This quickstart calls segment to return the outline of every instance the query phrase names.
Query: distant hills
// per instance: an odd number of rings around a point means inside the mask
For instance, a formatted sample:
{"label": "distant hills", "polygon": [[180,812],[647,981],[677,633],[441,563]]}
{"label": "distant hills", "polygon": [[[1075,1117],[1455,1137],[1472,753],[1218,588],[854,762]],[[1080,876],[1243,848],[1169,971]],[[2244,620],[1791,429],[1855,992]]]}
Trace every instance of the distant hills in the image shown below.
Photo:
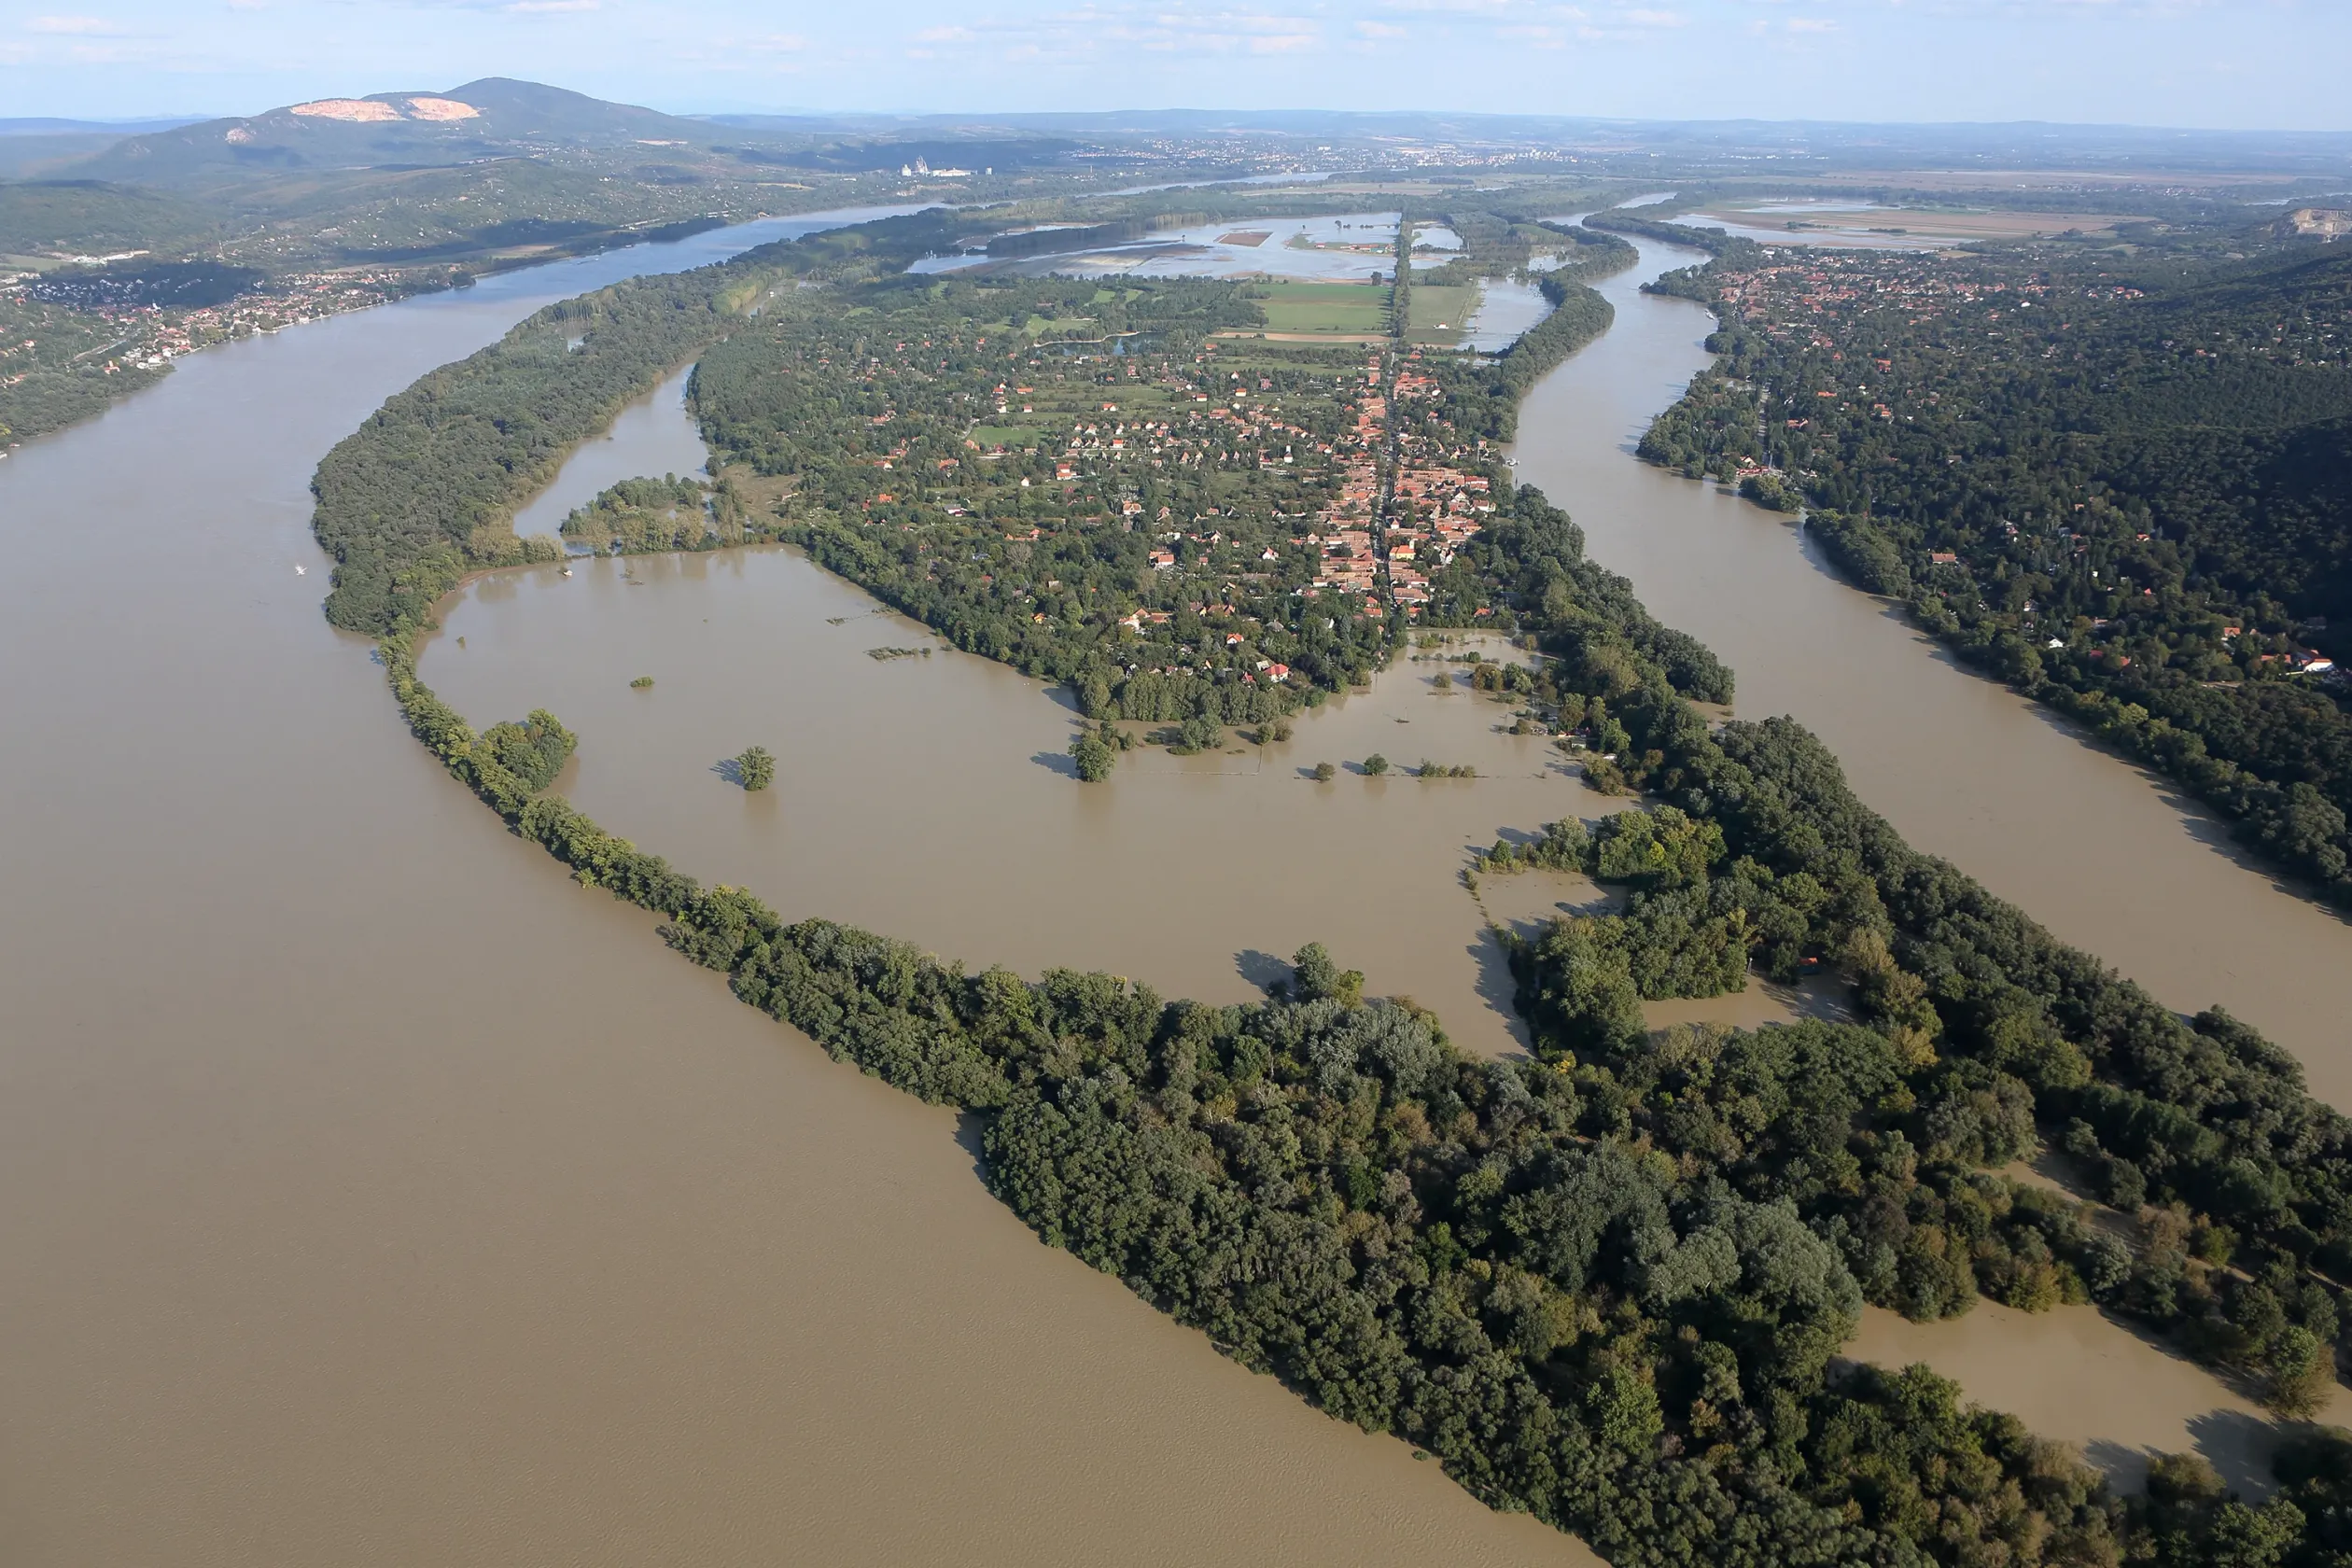
{"label": "distant hills", "polygon": [[50,118],[0,118],[0,136],[41,136],[73,134],[129,135],[191,123],[197,118],[190,116],[149,118],[117,121]]}
{"label": "distant hills", "polygon": [[365,168],[443,166],[538,152],[635,146],[707,147],[714,137],[714,126],[539,84],[491,77],[446,90],[423,90],[309,101],[250,116],[199,121],[130,136],[54,173],[106,181],[174,188],[203,188],[255,173]]}

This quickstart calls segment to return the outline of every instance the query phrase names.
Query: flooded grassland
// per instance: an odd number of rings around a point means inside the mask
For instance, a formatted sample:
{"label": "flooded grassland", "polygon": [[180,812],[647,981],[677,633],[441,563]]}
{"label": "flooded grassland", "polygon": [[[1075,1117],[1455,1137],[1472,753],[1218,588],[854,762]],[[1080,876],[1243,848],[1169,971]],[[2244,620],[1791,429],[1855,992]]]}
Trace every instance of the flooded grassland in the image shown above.
{"label": "flooded grassland", "polygon": [[[1293,740],[1258,747],[1233,731],[1221,749],[1186,757],[1139,746],[1103,786],[1080,785],[1065,752],[1080,721],[1059,693],[990,661],[960,653],[784,546],[722,553],[588,560],[479,579],[447,605],[419,664],[427,682],[477,721],[549,707],[582,737],[580,752],[555,787],[607,828],[660,851],[698,877],[750,887],[790,919],[819,915],[889,932],[973,966],[1101,969],[1144,981],[1167,995],[1229,1002],[1255,997],[1307,941],[1322,941],[1380,993],[1407,995],[1434,1009],[1464,1048],[1492,1054],[1517,1045],[1503,959],[1460,875],[1471,854],[1503,834],[1610,807],[1547,738],[1507,735],[1515,708],[1435,676],[1462,665],[1402,658],[1364,692],[1296,716]],[[752,743],[777,754],[777,785],[757,794],[733,788],[713,768]],[[1421,780],[1403,774],[1424,760],[1477,768],[1478,777]],[[869,650],[931,649],[930,657],[873,658]],[[1397,771],[1368,777],[1361,764],[1378,754]],[[1329,783],[1309,777],[1319,761],[1341,770]]]}

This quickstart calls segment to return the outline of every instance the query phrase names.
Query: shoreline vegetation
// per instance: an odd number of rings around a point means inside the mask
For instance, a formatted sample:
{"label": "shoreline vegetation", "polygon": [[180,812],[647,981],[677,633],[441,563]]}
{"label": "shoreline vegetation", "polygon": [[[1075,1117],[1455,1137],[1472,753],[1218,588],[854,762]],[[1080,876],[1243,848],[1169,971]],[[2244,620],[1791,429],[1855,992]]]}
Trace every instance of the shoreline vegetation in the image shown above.
{"label": "shoreline vegetation", "polygon": [[[2218,1011],[2186,1022],[1941,861],[1916,853],[1847,790],[1835,758],[1792,721],[1709,722],[1690,703],[1729,699],[1730,677],[1697,642],[1656,623],[1560,511],[1497,473],[1476,521],[1415,614],[1387,555],[1388,603],[1350,592],[1281,635],[1371,623],[1327,646],[1386,658],[1412,624],[1495,626],[1527,641],[1540,664],[1515,687],[1547,726],[1590,742],[1598,784],[1644,792],[1649,806],[1490,851],[1477,869],[1575,868],[1629,889],[1624,914],[1558,920],[1511,947],[1532,1058],[1474,1062],[1418,1007],[1378,998],[1314,945],[1266,1003],[1209,1008],[1107,974],[968,973],[901,943],[819,919],[788,924],[744,889],[705,887],[541,791],[571,739],[549,714],[480,735],[417,679],[414,640],[456,573],[527,551],[498,529],[567,446],[685,357],[726,333],[736,374],[774,373],[803,318],[745,309],[808,290],[880,312],[925,224],[916,217],[775,246],[703,273],[621,286],[539,314],[500,343],[402,392],[320,467],[318,536],[341,562],[329,620],[371,634],[411,731],[509,824],[595,886],[665,917],[664,940],[843,1061],[980,1119],[989,1187],[1036,1229],[1334,1415],[1417,1444],[1491,1505],[1530,1510],[1624,1564],[2321,1563],[2352,1493],[2352,1438],[2302,1430],[2281,1449],[2279,1497],[2247,1506],[2193,1457],[2160,1461],[2145,1498],[2118,1498],[2080,1462],[1920,1367],[1889,1373],[1837,1362],[1867,1300],[1926,1319],[1963,1311],[1980,1292],[2025,1308],[2092,1298],[2262,1384],[2283,1415],[2303,1414],[2331,1383],[2342,1281],[2352,1277],[2352,1125],[2305,1094],[2292,1059]],[[1491,362],[1348,355],[1383,395],[1372,429],[1385,516],[1426,468],[1492,473],[1518,396]],[[1645,1032],[1641,1000],[1737,990],[1751,973],[1841,975],[1860,1023]],[[883,337],[954,359],[946,315],[930,343],[889,329],[824,380],[859,428],[885,429],[941,371],[885,376]],[[791,507],[898,500],[909,482],[865,448],[769,448],[802,466]],[[1078,456],[1045,455],[1064,531],[1116,552],[1133,532],[1091,525],[1125,470],[1081,440]],[[900,536],[899,571],[950,539],[1008,560],[1005,518],[971,525],[938,507],[829,526]],[[1995,1173],[2041,1141],[2058,1144],[2126,1219],[2120,1232]],[[1137,641],[1075,633],[1029,645],[1094,708],[1113,699],[1108,653]],[[933,629],[966,646],[957,607],[994,602],[917,568]],[[1561,306],[1572,337],[1592,308],[1566,283]],[[1202,690],[1241,687],[1249,665],[1228,661]],[[1265,435],[1234,480],[1257,485]]]}
{"label": "shoreline vegetation", "polygon": [[2317,901],[2352,912],[2352,699],[2340,667],[2352,660],[2352,499],[2344,477],[2352,459],[2352,262],[2308,240],[2136,233],[2132,246],[2049,242],[1938,256],[1859,252],[1811,256],[1645,219],[1612,227],[1708,250],[1712,259],[1656,286],[1712,309],[1720,361],[1655,422],[1640,447],[1645,460],[1737,485],[1748,498],[1802,520],[1850,584],[1893,599],[1970,668],[2060,712],[2215,809],[2240,843]]}

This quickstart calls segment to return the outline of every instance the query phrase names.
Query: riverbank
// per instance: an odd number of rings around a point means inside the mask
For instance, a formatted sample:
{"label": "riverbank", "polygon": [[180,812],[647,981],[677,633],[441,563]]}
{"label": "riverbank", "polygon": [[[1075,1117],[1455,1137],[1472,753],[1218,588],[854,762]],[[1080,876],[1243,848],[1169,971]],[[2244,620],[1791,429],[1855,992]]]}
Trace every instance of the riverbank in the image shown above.
{"label": "riverbank", "polygon": [[1699,255],[1642,238],[1643,265],[1596,286],[1617,308],[1617,325],[1580,355],[1575,374],[1551,377],[1527,398],[1515,470],[1572,510],[1596,559],[1625,574],[1659,618],[1700,637],[1739,672],[1741,714],[1792,714],[1837,752],[1855,791],[1918,847],[1953,862],[2066,941],[2098,955],[2183,1014],[2219,1003],[2293,1052],[2316,1094],[2336,1107],[2352,1106],[2352,927],[2284,890],[2231,844],[2226,826],[2163,781],[2082,740],[2063,718],[1967,671],[1890,607],[1855,593],[1787,519],[1628,457],[1649,423],[1711,359],[1702,345],[1715,322],[1701,305],[1641,291],[1640,284]]}
{"label": "riverbank", "polygon": [[1487,1509],[1407,1450],[1324,1419],[1035,1237],[979,1185],[954,1118],[798,1048],[707,975],[660,949],[641,914],[567,887],[390,721],[368,644],[324,626],[308,483],[320,455],[391,394],[546,303],[742,241],[714,234],[650,255],[608,253],[195,355],[161,385],[0,464],[0,511],[12,518],[105,517],[105,528],[21,528],[0,594],[0,655],[21,672],[0,777],[0,856],[12,895],[0,909],[1,1245],[7,1248],[0,1465],[12,1479],[9,1538],[26,1568],[97,1563],[502,1565],[519,1561],[896,1563],[954,1555],[977,1564],[1357,1562],[1407,1566],[1448,1555],[1499,1568],[1587,1561],[1555,1531]]}
{"label": "riverbank", "polygon": [[[1686,1009],[1679,1018],[1670,1015],[1653,1018],[1653,1022],[1660,1023],[1678,1021],[1685,1019],[1710,1016],[1713,1004],[1703,1003],[1676,1004]],[[1740,1015],[1737,1021],[1744,1023],[1751,1023],[1762,1021],[1767,1017],[1773,1015],[1772,1012],[1769,1009],[1761,1013],[1756,1013],[1754,1016],[1747,1015],[1755,1012],[1753,1004],[1744,1004],[1733,1010]],[[869,923],[881,924],[887,929],[903,929],[892,923],[889,917],[886,917]],[[747,662],[757,667],[775,667],[775,662],[771,660],[754,660]],[[1113,967],[1125,972],[1130,972],[1127,965],[1113,959],[1110,967]],[[2205,1374],[2191,1372],[2189,1380],[2192,1386],[2196,1379],[2205,1376]],[[1273,967],[1279,968],[1279,960],[1273,961]],[[564,661],[555,661],[559,666]],[[1270,960],[1272,955],[1268,954],[1266,957]],[[1055,960],[1049,958],[1045,961],[1050,962]],[[1764,1000],[1771,1000],[1768,993]],[[789,880],[789,870],[785,875]],[[1352,958],[1354,956],[1351,952],[1349,956]],[[987,743],[981,742],[982,747]],[[1721,1014],[1715,1014],[1716,1017]]]}
{"label": "riverbank", "polygon": [[[1795,875],[1802,863],[1808,883],[1814,864],[1839,887],[1845,887],[1857,870],[1880,882],[1874,897],[1901,902],[1895,936],[1905,944],[1903,962],[1915,965],[1921,955],[1911,945],[1928,939],[1911,905],[1933,883],[1939,900],[1969,909],[1977,928],[1967,934],[1937,932],[1933,940],[1948,950],[1958,940],[1959,952],[1944,961],[1966,965],[1958,992],[1944,994],[1944,1002],[1967,1004],[1982,987],[1996,987],[1975,998],[1979,1016],[1947,1015],[1943,1022],[1955,1029],[1943,1043],[1967,1058],[1996,1049],[2042,1088],[2061,1098],[2095,1070],[2083,1053],[2095,1053],[2100,1074],[2120,1075],[2121,1084],[2103,1084],[2077,1101],[2089,1113],[2107,1118],[2098,1095],[2121,1096],[2131,1102],[2138,1085],[2147,1085],[2167,1098],[2182,1094],[2184,1085],[2149,1083],[2150,1060],[2191,1048],[2191,1039],[2177,1021],[2155,1016],[2142,998],[2095,973],[2085,956],[2060,951],[2013,911],[1990,903],[1980,891],[1939,867],[1919,861],[1878,821],[1844,794],[1833,763],[1801,734],[1783,727],[1734,725],[1720,748],[1659,681],[1627,707],[1635,740],[1625,770],[1644,776],[1663,773],[1678,802],[1715,821],[1707,831],[1730,834],[1730,848],[1744,868],[1751,853],[1761,858],[1761,875]],[[513,781],[474,757],[464,723],[410,678],[406,638],[389,651],[395,665],[395,685],[414,724],[492,804],[519,819],[524,830],[579,868],[581,875],[679,918],[681,933],[673,939],[714,966],[732,969],[748,1001],[773,995],[777,1015],[796,1021],[821,1019],[826,1043],[926,1097],[937,1094],[979,1106],[999,1103],[987,1085],[995,1066],[959,1057],[945,1039],[936,1048],[948,1054],[932,1063],[928,1047],[913,1056],[886,1033],[870,1039],[865,1023],[840,1029],[831,1003],[819,1005],[804,994],[810,982],[799,977],[801,959],[767,955],[802,949],[808,962],[819,962],[818,950],[831,944],[830,928],[785,929],[772,914],[755,910],[740,918],[731,912],[733,894],[704,896],[667,867],[611,839],[560,800],[525,805]],[[2290,1107],[2297,1095],[2290,1078],[2257,1084],[2275,1065],[2259,1041],[2247,1040],[2238,1051],[2247,1082],[2232,1092],[2240,1099],[2275,1100],[2298,1121],[2310,1116],[2308,1103]],[[2049,1035],[2019,1061],[2017,1040],[2006,1035],[1989,1042],[1978,1037],[1989,1027],[1984,1006],[1995,1003],[1999,1017],[2017,1016],[2017,1008],[2051,1007],[2059,1015],[2039,1027]],[[1906,1013],[1879,1019],[1891,1031],[1886,1041],[1866,1032],[1843,1048],[1886,1050],[1889,1039],[1909,1057],[1935,1038],[1936,1014],[1927,1010],[1925,1024],[1912,1024]],[[1611,1532],[1612,1505],[1604,1492],[1560,1492],[1553,1503],[1564,1520],[1590,1520],[1591,1527]],[[1993,974],[1979,975],[1981,949],[2002,948],[2028,967],[2016,973],[2047,994],[2040,999]],[[1856,838],[1864,850],[1861,866],[1833,865],[1804,858],[1792,846],[1843,844]],[[1544,615],[1558,637],[1561,620],[1577,615],[1568,580],[1557,580],[1543,595]],[[1520,519],[1497,522],[1496,541],[1505,552],[1533,550],[1538,540],[1514,530]],[[2004,1104],[2015,1095],[2029,1111],[2036,1099],[2028,1084],[1995,1075]],[[1475,1446],[1448,1453],[1449,1463],[1477,1468],[1493,1457]],[[1574,1035],[1539,1043],[1547,1057],[1560,1055],[1563,1070],[1575,1061],[1563,1052],[1579,1043]],[[1885,1010],[1885,999],[1866,977],[1860,999],[1876,1018]],[[1561,538],[1555,548],[1571,564],[1578,548],[1563,519],[1556,519]],[[1038,1222],[1059,1239],[1063,1222],[1051,1203],[1035,1211]],[[2227,1042],[2235,1027],[2225,1019],[2198,1019],[2199,1029]],[[2261,1216],[2233,1203],[2223,1210],[2227,1222],[2263,1225]],[[1815,787],[1790,797],[1783,773],[1809,776]],[[2296,1310],[2321,1312],[2329,1325],[2315,1332],[2332,1337],[2333,1311],[2325,1300]],[[1876,931],[1864,931],[1875,942],[1881,968],[1891,971],[1884,942]],[[2074,978],[2065,996],[2051,988],[2057,977],[2043,970],[2062,971]],[[1909,971],[1895,976],[1914,986],[1914,1002],[1925,999],[1927,987]],[[1533,1485],[1539,1507],[1552,1484],[1530,1478],[1511,1485]],[[1575,580],[1588,592],[1601,593],[1604,580],[1578,574]],[[1927,1135],[1932,1148],[1940,1148],[1945,1139],[1931,1117]],[[1845,951],[1845,937],[1824,938],[1833,955]],[[1979,1158],[1954,1150],[1938,1154],[1939,1161]],[[1579,1072],[1578,1086],[1606,1092],[1607,1077],[1589,1085]],[[2248,1145],[2258,1158],[2275,1159],[2272,1150]],[[1836,896],[1841,901],[1870,892],[1851,888]],[[2266,1234],[2246,1233],[2262,1246],[2274,1245]],[[2222,1157],[2218,1139],[2215,1153],[2191,1155],[2195,1160]],[[886,999],[892,1009],[909,1005],[905,998]],[[2104,1300],[2119,1281],[2098,1284]],[[1750,802],[1726,814],[1722,802]],[[1781,913],[1761,911],[1766,929]],[[766,978],[771,962],[783,966],[776,979]],[[1661,748],[1643,753],[1638,763],[1630,759],[1644,747]],[[1155,1291],[1182,1289],[1172,1279]],[[1671,988],[1647,992],[1655,997],[1678,994]],[[2061,1113],[2054,1106],[2045,1105],[2043,1118]],[[1943,1085],[1932,1090],[1940,1097],[1955,1091]],[[861,998],[866,981],[850,983]],[[1514,510],[1531,505],[1523,492]],[[2068,1037],[2060,1038],[2052,1025],[2064,1025]],[[750,934],[736,929],[750,920]],[[1010,1177],[1018,1189],[1027,1178]],[[979,1038],[992,1038],[990,1023]],[[1784,954],[1775,968],[1793,960]],[[1568,595],[1554,609],[1555,595]],[[1621,739],[1612,749],[1627,751]]]}

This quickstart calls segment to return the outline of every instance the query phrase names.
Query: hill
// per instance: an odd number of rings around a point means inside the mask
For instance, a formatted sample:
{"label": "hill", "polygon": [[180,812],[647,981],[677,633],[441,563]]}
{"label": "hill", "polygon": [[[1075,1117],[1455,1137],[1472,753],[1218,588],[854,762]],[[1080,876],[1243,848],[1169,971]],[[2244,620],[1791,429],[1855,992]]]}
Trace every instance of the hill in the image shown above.
{"label": "hill", "polygon": [[51,180],[0,184],[0,254],[40,258],[105,255],[132,251],[175,253],[218,235],[221,225],[217,215],[166,193],[85,180]]}
{"label": "hill", "polygon": [[309,101],[246,117],[207,120],[128,137],[62,171],[79,177],[187,190],[216,189],[262,174],[399,166],[447,166],[497,157],[598,148],[708,146],[714,130],[710,125],[539,84],[493,77],[443,91],[411,91]]}

